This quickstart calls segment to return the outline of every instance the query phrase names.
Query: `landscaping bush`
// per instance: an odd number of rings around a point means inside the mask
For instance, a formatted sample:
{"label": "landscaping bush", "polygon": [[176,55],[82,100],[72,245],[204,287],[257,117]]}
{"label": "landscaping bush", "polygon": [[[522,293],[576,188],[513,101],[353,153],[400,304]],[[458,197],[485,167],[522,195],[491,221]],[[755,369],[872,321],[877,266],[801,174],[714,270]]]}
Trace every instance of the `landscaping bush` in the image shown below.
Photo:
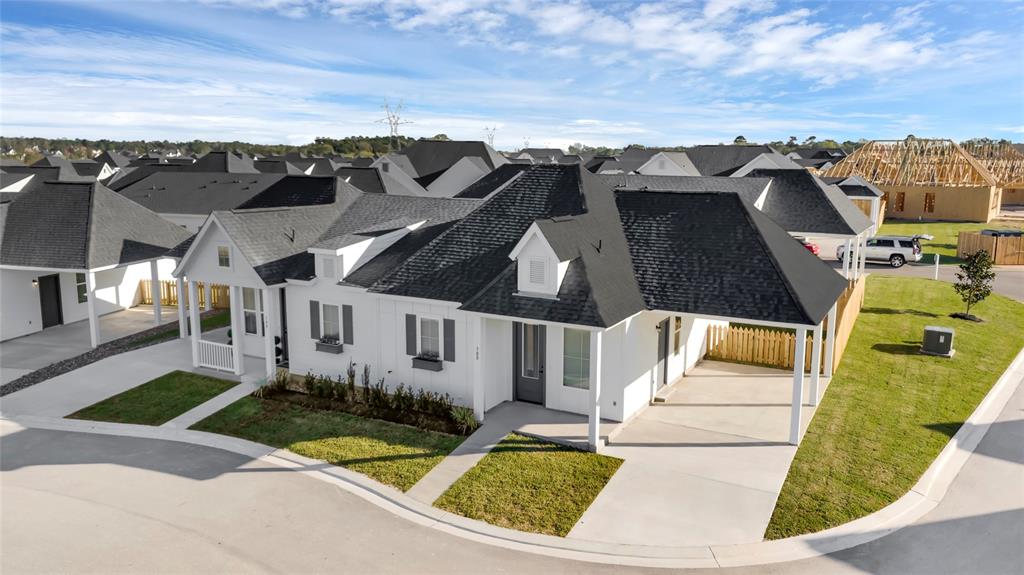
{"label": "landscaping bush", "polygon": [[332,382],[332,397],[341,402],[347,402],[349,398],[348,395],[349,389],[347,384],[339,375],[337,379]]}
{"label": "landscaping bush", "polygon": [[387,392],[387,388],[384,382],[384,378],[380,378],[377,383],[368,388],[367,405],[373,408],[383,410],[392,409],[390,398]]}
{"label": "landscaping bush", "polygon": [[356,375],[355,364],[351,360],[346,371],[346,375],[349,391],[348,395],[352,401],[356,401]]}
{"label": "landscaping bush", "polygon": [[479,423],[476,419],[472,409],[462,406],[453,406],[450,412],[450,415],[453,421],[464,435],[468,435],[474,431],[479,427]]}
{"label": "landscaping bush", "polygon": [[452,398],[447,394],[441,394],[434,392],[421,389],[418,390],[416,397],[416,409],[421,412],[443,418],[450,418],[453,405]]}
{"label": "landscaping bush", "polygon": [[397,411],[406,412],[415,410],[415,395],[411,388],[406,386],[404,383],[400,383],[395,390],[391,397],[391,408]]}

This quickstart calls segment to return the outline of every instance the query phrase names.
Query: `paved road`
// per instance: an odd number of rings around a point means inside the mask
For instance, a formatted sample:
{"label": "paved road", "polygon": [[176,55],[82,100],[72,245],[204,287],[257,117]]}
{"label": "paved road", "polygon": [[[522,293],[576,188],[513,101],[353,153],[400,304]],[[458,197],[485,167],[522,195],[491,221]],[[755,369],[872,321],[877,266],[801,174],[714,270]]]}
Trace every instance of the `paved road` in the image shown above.
{"label": "paved road", "polygon": [[[1020,301],[1024,301],[1024,266],[996,266],[996,278],[993,284],[993,292]],[[865,271],[871,274],[911,277],[934,278],[934,264],[908,264],[896,270],[887,265],[868,263]],[[939,280],[950,282],[955,281],[955,274],[960,268],[955,265],[948,265],[942,264],[939,269]],[[841,269],[841,263],[833,260],[826,262],[837,269]],[[930,259],[931,255],[925,256]]]}
{"label": "paved road", "polygon": [[[21,430],[3,436],[0,478],[2,555],[0,569],[4,573],[57,572],[328,572],[374,573],[664,573],[660,570],[631,569],[567,561],[510,551],[468,541],[406,522],[332,485],[218,450],[162,441],[40,430]],[[1024,565],[1024,389],[1022,385],[970,459],[941,505],[914,525],[882,539],[832,556],[786,564],[710,572],[723,574],[916,573],[1020,574]]]}

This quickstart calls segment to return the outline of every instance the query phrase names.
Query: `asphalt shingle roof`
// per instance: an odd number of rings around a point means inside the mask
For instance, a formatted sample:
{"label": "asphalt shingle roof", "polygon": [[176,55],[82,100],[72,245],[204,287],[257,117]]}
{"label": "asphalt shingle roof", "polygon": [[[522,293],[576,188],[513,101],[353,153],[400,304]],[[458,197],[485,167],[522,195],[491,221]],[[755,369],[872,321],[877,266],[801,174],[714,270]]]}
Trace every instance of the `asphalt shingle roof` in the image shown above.
{"label": "asphalt shingle roof", "polygon": [[489,195],[529,168],[530,164],[516,164],[511,163],[500,166],[471,184],[454,196],[457,198],[483,198]]}
{"label": "asphalt shingle roof", "polygon": [[804,170],[775,169],[771,170],[758,169],[751,172],[752,177],[769,177],[773,180],[761,210],[788,232],[811,234],[816,233],[849,236],[856,235],[870,228],[871,222],[838,188],[823,182],[816,176]]}
{"label": "asphalt shingle roof", "polygon": [[122,195],[157,213],[205,215],[217,210],[225,210],[237,208],[286,177],[284,174],[240,174],[169,171],[159,171],[117,191]]}
{"label": "asphalt shingle roof", "polygon": [[771,184],[771,179],[766,177],[746,177],[742,178],[703,176],[656,176],[634,175],[599,175],[615,188],[623,190],[694,192],[707,192],[712,191],[737,193],[746,201],[754,203],[761,194]]}
{"label": "asphalt shingle roof", "polygon": [[17,200],[7,205],[0,256],[0,264],[59,269],[94,269],[100,267],[125,264],[158,257],[177,244],[189,237],[189,233],[152,212],[97,183],[48,183],[34,190],[20,193]]}
{"label": "asphalt shingle roof", "polygon": [[685,153],[694,165],[703,176],[728,176],[761,154],[775,153],[774,149],[766,145],[702,145],[686,149]]}

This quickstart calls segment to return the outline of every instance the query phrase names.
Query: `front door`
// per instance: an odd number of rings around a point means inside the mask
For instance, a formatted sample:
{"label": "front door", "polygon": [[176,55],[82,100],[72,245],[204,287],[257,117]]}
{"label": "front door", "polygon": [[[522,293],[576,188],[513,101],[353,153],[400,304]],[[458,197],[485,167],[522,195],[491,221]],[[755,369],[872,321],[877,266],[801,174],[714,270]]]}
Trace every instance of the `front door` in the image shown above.
{"label": "front door", "polygon": [[667,318],[659,323],[658,329],[659,333],[658,342],[658,364],[659,368],[658,383],[658,387],[665,386],[668,382],[667,373],[668,375],[668,358],[669,340],[671,325],[670,318]]}
{"label": "front door", "polygon": [[545,370],[545,351],[546,327],[541,325],[513,322],[514,346],[514,380],[515,400],[540,404],[544,404]]}
{"label": "front door", "polygon": [[54,275],[40,276],[38,279],[38,286],[40,301],[43,329],[62,323],[62,316],[59,275],[53,274]]}

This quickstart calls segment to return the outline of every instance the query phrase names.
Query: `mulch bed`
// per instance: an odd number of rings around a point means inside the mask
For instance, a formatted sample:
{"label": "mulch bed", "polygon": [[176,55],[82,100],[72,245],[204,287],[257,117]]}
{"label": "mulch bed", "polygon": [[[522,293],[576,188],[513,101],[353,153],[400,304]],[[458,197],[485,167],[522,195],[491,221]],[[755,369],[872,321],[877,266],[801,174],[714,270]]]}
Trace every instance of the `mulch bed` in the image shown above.
{"label": "mulch bed", "polygon": [[[155,335],[178,331],[178,321],[173,321],[108,342],[101,344],[97,347],[80,355],[59,361],[24,375],[0,387],[0,397],[4,396],[109,357],[122,353],[170,341],[170,339],[151,339]],[[200,313],[202,318],[219,313],[220,309]]]}

